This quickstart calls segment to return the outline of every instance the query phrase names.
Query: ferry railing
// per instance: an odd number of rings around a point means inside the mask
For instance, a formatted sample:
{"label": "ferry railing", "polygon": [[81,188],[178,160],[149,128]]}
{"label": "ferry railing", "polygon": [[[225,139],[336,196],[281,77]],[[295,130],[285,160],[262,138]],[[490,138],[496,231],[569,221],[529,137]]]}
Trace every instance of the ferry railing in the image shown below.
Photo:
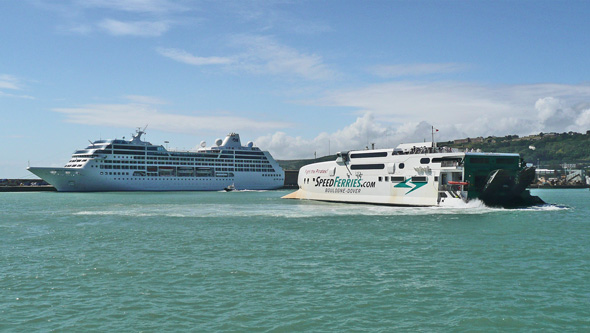
{"label": "ferry railing", "polygon": [[457,153],[462,152],[460,149],[448,147],[414,147],[408,150],[398,150],[394,151],[395,156],[396,155],[419,154],[423,154],[446,153]]}

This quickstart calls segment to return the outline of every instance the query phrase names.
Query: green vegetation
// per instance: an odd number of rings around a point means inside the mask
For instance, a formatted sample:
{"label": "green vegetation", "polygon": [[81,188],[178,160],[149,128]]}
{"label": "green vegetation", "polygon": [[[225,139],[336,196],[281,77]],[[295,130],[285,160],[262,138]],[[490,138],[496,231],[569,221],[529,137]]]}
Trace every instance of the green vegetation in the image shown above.
{"label": "green vegetation", "polygon": [[277,161],[281,167],[285,170],[298,170],[302,167],[309,164],[327,161],[332,161],[336,159],[336,155],[329,155],[327,156],[326,156],[314,159],[289,160],[279,160]]}
{"label": "green vegetation", "polygon": [[[540,163],[541,167],[550,169],[561,170],[564,163],[572,165],[576,165],[576,168],[582,168],[586,169],[590,167],[590,130],[584,134],[574,132],[562,133],[542,133],[524,137],[520,137],[516,135],[510,135],[502,137],[472,138],[438,143],[439,147],[446,146],[461,149],[480,149],[485,152],[518,153],[527,163],[531,163],[536,166]],[[315,159],[293,160],[282,160],[278,161],[281,166],[284,170],[298,170],[305,165],[318,162],[334,160],[337,156],[331,155]]]}
{"label": "green vegetation", "polygon": [[474,138],[463,140],[456,140],[452,142],[441,142],[437,144],[440,146],[448,146],[460,149],[481,149],[481,151],[490,152],[519,153],[526,162],[536,165],[540,164],[542,168],[560,169],[562,164],[574,164],[581,168],[587,168],[590,163],[590,130],[586,134],[582,134],[574,132],[562,133],[553,133],[533,135],[524,137],[519,137],[516,135],[510,135],[503,137]]}

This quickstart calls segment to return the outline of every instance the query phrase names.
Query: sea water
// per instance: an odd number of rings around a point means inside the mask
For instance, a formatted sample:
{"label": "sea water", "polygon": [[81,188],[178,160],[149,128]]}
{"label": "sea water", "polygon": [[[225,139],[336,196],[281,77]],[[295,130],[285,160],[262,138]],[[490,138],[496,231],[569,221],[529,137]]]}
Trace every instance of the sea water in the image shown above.
{"label": "sea water", "polygon": [[552,204],[528,209],[496,209],[473,203],[452,208],[411,208],[340,204],[280,199],[287,191],[246,192],[74,193],[0,193],[0,332],[48,331],[227,331],[231,332],[354,331],[379,332],[404,331],[590,331],[590,191],[586,190],[536,190],[532,192]]}

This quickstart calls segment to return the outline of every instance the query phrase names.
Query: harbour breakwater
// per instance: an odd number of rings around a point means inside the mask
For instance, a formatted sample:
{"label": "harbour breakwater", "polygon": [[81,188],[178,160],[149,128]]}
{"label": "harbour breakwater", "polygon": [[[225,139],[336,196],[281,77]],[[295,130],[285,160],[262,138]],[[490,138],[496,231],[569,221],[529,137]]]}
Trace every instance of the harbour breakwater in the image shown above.
{"label": "harbour breakwater", "polygon": [[0,192],[18,192],[41,191],[57,191],[54,187],[49,184],[41,179],[0,179]]}
{"label": "harbour breakwater", "polygon": [[[55,187],[54,187],[41,179],[0,179],[0,192],[19,192],[42,191],[56,191]],[[298,170],[285,170],[285,179],[283,189],[293,189],[297,188]]]}

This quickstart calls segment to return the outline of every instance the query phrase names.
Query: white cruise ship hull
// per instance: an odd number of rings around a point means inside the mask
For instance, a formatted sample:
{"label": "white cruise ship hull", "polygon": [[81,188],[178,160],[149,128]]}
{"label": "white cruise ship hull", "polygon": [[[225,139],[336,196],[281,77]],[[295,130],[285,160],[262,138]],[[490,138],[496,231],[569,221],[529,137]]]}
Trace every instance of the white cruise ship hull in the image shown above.
{"label": "white cruise ship hull", "polygon": [[145,177],[123,176],[103,176],[93,170],[73,170],[66,168],[31,167],[27,169],[56,188],[57,191],[64,192],[109,191],[219,191],[233,184],[236,189],[261,190],[269,190],[283,187],[283,181],[260,176],[243,173],[235,173],[235,177],[213,177],[209,178],[193,177]]}
{"label": "white cruise ship hull", "polygon": [[76,151],[69,162],[63,167],[28,167],[29,171],[41,178],[61,192],[108,191],[219,191],[231,186],[238,190],[267,190],[281,188],[284,184],[284,171],[268,152],[264,152],[249,142],[245,147],[241,145],[239,135],[231,132],[223,141],[219,140],[214,147],[204,149],[204,142],[199,150],[191,151],[170,151],[162,146],[153,145],[140,139],[144,131],[138,130],[132,141],[118,140],[102,140],[93,142],[85,149]]}

